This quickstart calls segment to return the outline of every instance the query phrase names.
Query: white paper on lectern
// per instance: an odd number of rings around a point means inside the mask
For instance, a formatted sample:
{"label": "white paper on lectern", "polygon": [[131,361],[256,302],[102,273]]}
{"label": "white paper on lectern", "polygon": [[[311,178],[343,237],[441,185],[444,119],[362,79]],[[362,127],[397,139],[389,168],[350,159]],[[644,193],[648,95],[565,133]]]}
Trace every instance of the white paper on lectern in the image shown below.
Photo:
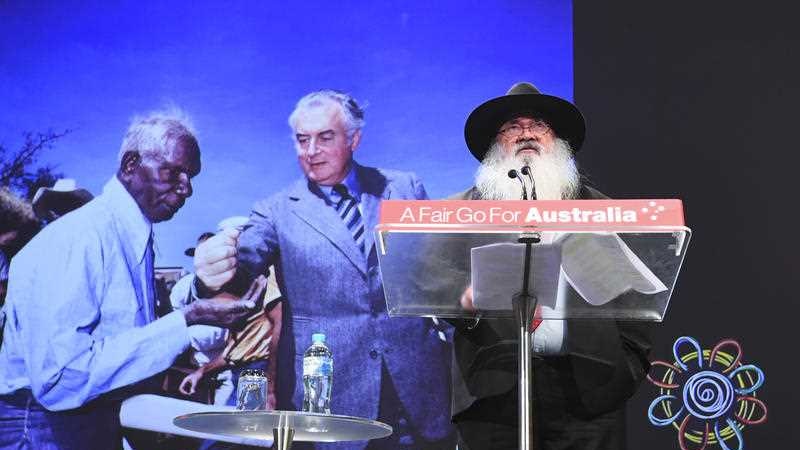
{"label": "white paper on lectern", "polygon": [[[471,249],[471,276],[473,292],[473,303],[476,309],[487,311],[506,311],[512,309],[512,297],[522,290],[525,253],[525,245],[514,243],[496,243]],[[561,258],[561,249],[559,244],[538,244],[533,246],[532,259],[529,273],[531,278],[530,291],[537,298],[540,305],[552,308],[556,305]]]}
{"label": "white paper on lectern", "polygon": [[560,240],[562,251],[562,268],[570,284],[591,305],[602,305],[631,290],[646,294],[653,294],[665,291],[667,288],[615,233],[574,233],[562,236]]}

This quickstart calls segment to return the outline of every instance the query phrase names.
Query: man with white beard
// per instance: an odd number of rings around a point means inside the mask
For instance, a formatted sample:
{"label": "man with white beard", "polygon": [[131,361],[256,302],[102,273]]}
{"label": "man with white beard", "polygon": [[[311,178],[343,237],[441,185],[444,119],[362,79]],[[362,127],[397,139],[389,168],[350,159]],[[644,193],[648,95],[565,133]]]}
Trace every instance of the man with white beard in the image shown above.
{"label": "man with white beard", "polygon": [[[649,369],[647,355],[650,347],[647,326],[610,320],[549,320],[541,323],[534,334],[534,431],[537,450],[566,449],[625,449],[625,404]],[[465,127],[465,138],[470,151],[481,163],[475,175],[475,186],[451,198],[465,200],[520,200],[524,195],[541,200],[607,198],[599,192],[583,184],[573,156],[580,148],[585,136],[585,125],[582,115],[573,104],[560,98],[542,94],[530,83],[516,83],[505,95],[485,102],[470,114]],[[517,449],[519,440],[517,353],[518,329],[514,319],[483,319],[455,322],[453,385],[453,420],[459,431],[460,450]],[[472,310],[472,292],[469,288],[461,294],[461,305]],[[522,172],[523,167],[529,168],[533,183]]]}

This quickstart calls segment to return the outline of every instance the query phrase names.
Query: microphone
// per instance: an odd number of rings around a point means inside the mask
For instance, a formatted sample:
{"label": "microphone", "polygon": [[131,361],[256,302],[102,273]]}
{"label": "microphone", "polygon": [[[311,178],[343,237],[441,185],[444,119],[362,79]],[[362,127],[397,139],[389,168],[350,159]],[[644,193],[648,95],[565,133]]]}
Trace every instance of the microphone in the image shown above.
{"label": "microphone", "polygon": [[513,179],[517,179],[520,183],[522,190],[522,199],[524,200],[528,200],[527,192],[525,188],[525,184],[515,169],[512,169],[508,171],[508,177]]}
{"label": "microphone", "polygon": [[531,198],[532,200],[537,198],[534,180],[532,176],[532,172],[529,166],[527,165],[526,165],[521,168],[521,173],[527,176],[530,181],[531,185]]}

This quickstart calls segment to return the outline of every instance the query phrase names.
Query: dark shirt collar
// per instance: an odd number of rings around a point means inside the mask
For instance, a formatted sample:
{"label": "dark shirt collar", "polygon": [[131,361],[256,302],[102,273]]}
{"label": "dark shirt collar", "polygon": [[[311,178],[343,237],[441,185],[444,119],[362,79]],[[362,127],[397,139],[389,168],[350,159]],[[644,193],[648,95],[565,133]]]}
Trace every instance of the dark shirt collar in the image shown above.
{"label": "dark shirt collar", "polygon": [[[357,164],[353,162],[350,170],[343,180],[339,184],[346,186],[349,194],[359,202],[362,191],[357,175]],[[340,201],[341,197],[333,188],[333,186],[328,186],[318,185],[319,188],[332,204],[336,205]]]}

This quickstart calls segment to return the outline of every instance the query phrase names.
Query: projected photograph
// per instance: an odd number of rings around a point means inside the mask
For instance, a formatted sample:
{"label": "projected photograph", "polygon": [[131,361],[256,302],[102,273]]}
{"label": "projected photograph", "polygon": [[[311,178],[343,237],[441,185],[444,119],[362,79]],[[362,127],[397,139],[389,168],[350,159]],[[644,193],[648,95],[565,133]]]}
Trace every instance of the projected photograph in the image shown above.
{"label": "projected photograph", "polygon": [[[51,424],[24,437],[34,443],[54,442],[62,448],[223,448],[272,445],[274,426],[244,438],[224,431],[247,425],[230,415],[193,425],[175,418],[192,414],[248,409],[350,417],[366,426],[364,434],[336,437],[337,422],[318,422],[305,435],[297,424],[294,448],[379,449],[456,449],[451,403],[458,394],[462,403],[475,398],[451,387],[454,324],[428,317],[389,318],[373,232],[382,199],[442,199],[473,187],[480,160],[465,142],[466,119],[479,104],[505,95],[516,82],[571,103],[573,96],[572,3],[533,1],[351,2],[194,2],[88,1],[0,2],[0,176],[3,331],[0,353],[0,449],[11,448],[28,422],[2,421],[24,409]],[[549,132],[546,125],[515,125],[524,136]]]}

